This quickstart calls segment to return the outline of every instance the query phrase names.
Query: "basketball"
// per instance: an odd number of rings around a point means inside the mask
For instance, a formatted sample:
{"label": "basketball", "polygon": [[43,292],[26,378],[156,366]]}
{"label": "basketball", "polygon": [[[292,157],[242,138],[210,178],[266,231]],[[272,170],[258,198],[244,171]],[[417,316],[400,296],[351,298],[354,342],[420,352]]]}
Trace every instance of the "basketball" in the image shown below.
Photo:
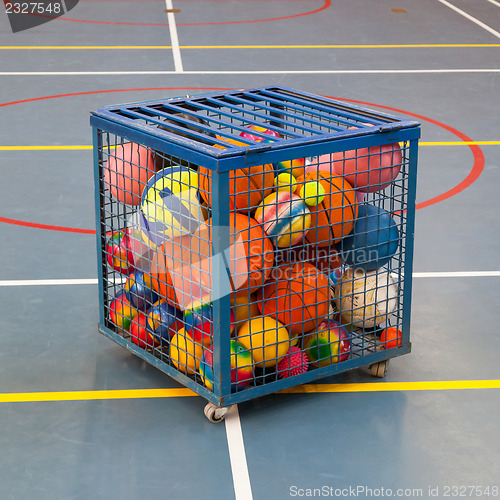
{"label": "basketball", "polygon": [[[243,211],[254,208],[260,204],[265,197],[271,192],[274,182],[274,168],[272,164],[268,164],[257,166],[250,166],[230,171],[229,176],[229,206],[230,210]],[[211,181],[212,171],[204,167],[200,166],[198,170],[200,176],[199,181],[200,193],[205,202],[211,207]],[[247,146],[246,144],[219,137],[218,138],[234,145]],[[220,149],[224,149],[224,146],[214,145]]]}
{"label": "basketball", "polygon": [[[209,262],[210,250],[206,234],[204,242],[193,235],[186,235],[166,241],[152,254],[150,272],[152,286],[156,293],[174,307],[182,310],[189,309],[192,304],[202,302],[211,302],[211,275]],[[205,234],[209,231],[205,228]]]}
{"label": "basketball", "polygon": [[361,328],[372,328],[385,322],[398,308],[398,286],[387,270],[371,271],[366,273],[361,269],[348,268],[335,287],[335,302],[343,324],[349,324]]}
{"label": "basketball", "polygon": [[142,196],[141,208],[143,216],[142,220],[144,224],[143,231],[147,240],[156,245],[160,245],[166,240],[185,234],[193,233],[203,220],[203,212],[198,195],[198,176],[197,172],[186,167],[172,166],[161,170],[149,179],[144,189]]}
{"label": "basketball", "polygon": [[[242,294],[252,293],[263,285],[270,273],[274,262],[274,249],[272,243],[256,220],[238,212],[231,212],[229,216],[229,232],[228,236],[230,247],[224,252],[229,264],[229,278],[232,288],[226,292],[238,291]],[[193,238],[201,242],[211,242],[213,237],[212,219],[209,219],[204,227],[194,234]],[[226,228],[217,228],[216,231],[226,231]]]}
{"label": "basketball", "polygon": [[153,154],[150,150],[138,144],[132,143],[126,143],[122,145],[110,150],[108,159],[104,167],[104,180],[112,196],[120,202],[131,205],[139,205],[141,201],[141,195],[148,180],[155,172]]}
{"label": "basketball", "polygon": [[263,226],[264,230],[278,248],[284,248],[292,246],[301,242],[304,238],[311,225],[311,213],[303,199],[289,191],[283,190],[279,190],[278,192],[272,193],[266,197],[256,210],[254,214],[255,220]]}
{"label": "basketball", "polygon": [[304,350],[310,360],[312,365],[318,368],[338,363],[347,359],[351,348],[350,337],[348,332],[345,327],[332,320],[323,320],[315,332],[304,337]]}
{"label": "basketball", "polygon": [[344,261],[349,265],[366,270],[374,270],[384,266],[391,260],[398,250],[400,236],[398,227],[392,216],[385,210],[376,206],[363,203],[359,205],[358,216],[354,224],[353,232],[344,239],[341,246],[342,254]]}
{"label": "basketball", "polygon": [[293,336],[312,330],[327,316],[330,304],[331,294],[328,278],[313,265],[305,262],[296,262],[282,265],[274,269],[269,279],[259,295],[258,305],[263,315],[273,317],[285,325]]}
{"label": "basketball", "polygon": [[319,247],[328,246],[332,243],[338,242],[352,231],[357,214],[357,207],[355,193],[351,185],[340,176],[332,176],[329,173],[321,171],[312,171],[297,179],[296,192],[297,194],[312,181],[317,181],[322,187],[325,194],[321,202],[314,206],[309,207],[311,214],[311,228],[305,238],[308,243],[316,243]]}
{"label": "basketball", "polygon": [[286,354],[291,346],[289,334],[286,328],[280,322],[273,318],[264,316],[259,316],[244,323],[238,332],[237,341],[242,344],[245,348],[250,350],[255,366],[260,367],[265,367],[276,366],[279,362]]}

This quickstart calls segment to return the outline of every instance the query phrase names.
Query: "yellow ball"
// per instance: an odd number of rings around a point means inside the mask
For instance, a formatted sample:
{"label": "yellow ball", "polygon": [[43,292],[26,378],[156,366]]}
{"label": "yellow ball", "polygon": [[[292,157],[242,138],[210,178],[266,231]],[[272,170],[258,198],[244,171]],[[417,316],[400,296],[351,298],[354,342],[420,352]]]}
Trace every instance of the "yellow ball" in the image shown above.
{"label": "yellow ball", "polygon": [[194,342],[189,335],[185,334],[183,329],[182,329],[172,337],[170,344],[170,358],[177,369],[182,372],[188,374],[193,374],[198,368],[203,353],[202,346]]}
{"label": "yellow ball", "polygon": [[262,367],[267,367],[275,365],[285,356],[291,346],[289,334],[283,324],[271,317],[265,316],[260,316],[250,320],[243,324],[238,332],[237,339],[243,346],[250,350],[255,366]]}
{"label": "yellow ball", "polygon": [[300,190],[299,194],[301,198],[303,198],[305,202],[308,206],[316,206],[320,204],[324,199],[326,194],[325,190],[320,182],[316,181],[309,181],[304,184]]}
{"label": "yellow ball", "polygon": [[278,175],[277,175],[274,180],[274,185],[278,191],[281,190],[291,190],[293,189],[293,185],[296,184],[296,180],[294,176],[288,173],[282,173]]}
{"label": "yellow ball", "polygon": [[258,306],[256,297],[252,294],[249,298],[245,293],[244,295],[238,297],[233,295],[231,297],[231,305],[233,309],[235,315],[235,319],[236,329],[239,330],[242,325],[249,320],[261,314]]}

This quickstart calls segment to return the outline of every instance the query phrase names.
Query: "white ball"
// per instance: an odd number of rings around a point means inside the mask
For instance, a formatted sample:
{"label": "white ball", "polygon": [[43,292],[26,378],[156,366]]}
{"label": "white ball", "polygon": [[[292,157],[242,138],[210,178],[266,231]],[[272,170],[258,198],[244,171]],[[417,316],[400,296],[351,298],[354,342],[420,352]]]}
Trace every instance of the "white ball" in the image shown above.
{"label": "white ball", "polygon": [[398,287],[388,270],[382,268],[376,271],[365,272],[365,270],[349,268],[345,272],[335,287],[335,303],[343,323],[362,328],[371,328],[386,321],[398,308]]}

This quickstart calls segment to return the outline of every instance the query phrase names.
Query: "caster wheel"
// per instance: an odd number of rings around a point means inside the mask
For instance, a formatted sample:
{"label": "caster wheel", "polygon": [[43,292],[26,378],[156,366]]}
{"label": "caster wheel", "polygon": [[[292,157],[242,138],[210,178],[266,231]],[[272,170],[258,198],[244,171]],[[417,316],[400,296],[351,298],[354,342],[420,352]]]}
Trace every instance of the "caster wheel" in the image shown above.
{"label": "caster wheel", "polygon": [[212,403],[208,403],[204,409],[204,413],[208,420],[213,423],[219,423],[223,421],[230,407],[218,407]]}
{"label": "caster wheel", "polygon": [[387,361],[383,361],[381,362],[372,364],[370,367],[371,375],[375,377],[382,378],[384,377],[387,370],[388,363]]}

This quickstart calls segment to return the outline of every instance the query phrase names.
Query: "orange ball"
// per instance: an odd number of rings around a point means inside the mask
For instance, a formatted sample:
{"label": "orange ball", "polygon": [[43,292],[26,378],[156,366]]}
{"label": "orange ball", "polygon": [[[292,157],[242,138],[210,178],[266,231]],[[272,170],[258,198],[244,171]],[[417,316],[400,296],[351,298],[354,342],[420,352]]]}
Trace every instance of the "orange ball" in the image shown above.
{"label": "orange ball", "polygon": [[380,338],[381,342],[383,343],[386,349],[394,348],[395,347],[400,347],[402,344],[402,332],[394,327],[389,327],[382,331]]}
{"label": "orange ball", "polygon": [[199,240],[192,235],[185,235],[164,242],[155,252],[152,257],[150,272],[152,287],[159,296],[175,307],[182,310],[190,308],[194,303],[205,302],[211,302],[211,290],[212,282],[209,261],[210,250],[208,242]]}
{"label": "orange ball", "polygon": [[331,299],[331,291],[328,278],[310,263],[302,262],[295,262],[282,265],[273,269],[271,276],[260,293],[258,305],[263,315],[273,317],[283,323],[294,336],[314,329],[328,315]]}
{"label": "orange ball", "polygon": [[[272,191],[274,184],[274,168],[272,164],[244,167],[234,170],[229,173],[229,206],[230,210],[243,211],[257,207],[268,194]],[[199,189],[202,197],[207,204],[211,207],[211,181],[212,171],[204,167],[200,166],[198,170]],[[219,137],[218,138],[232,144],[239,146],[247,146],[246,144]],[[225,149],[223,146],[215,145],[218,149]]]}
{"label": "orange ball", "polygon": [[104,168],[104,180],[111,193],[114,198],[123,203],[131,205],[140,205],[142,192],[149,178],[155,173],[153,153],[145,147],[135,143],[127,143],[110,150],[109,157]]}
{"label": "orange ball", "polygon": [[[212,237],[211,218],[192,234],[165,241],[153,256],[150,273],[154,290],[174,306],[181,309],[189,308],[195,302],[211,302],[217,297],[212,297],[213,258],[211,245]],[[234,212],[230,214],[229,231],[229,253],[230,289],[221,291],[228,293],[238,291],[241,295],[251,293],[262,286],[271,272],[274,261],[274,250],[273,245],[260,226],[255,220],[240,213]]]}
{"label": "orange ball", "polygon": [[338,242],[352,231],[357,214],[356,195],[351,185],[341,176],[332,176],[329,172],[315,170],[308,172],[297,180],[295,193],[299,195],[304,184],[311,181],[318,181],[325,191],[325,195],[322,201],[316,206],[309,206],[312,218],[310,229],[306,235],[305,240],[310,243],[314,243],[321,247]]}

